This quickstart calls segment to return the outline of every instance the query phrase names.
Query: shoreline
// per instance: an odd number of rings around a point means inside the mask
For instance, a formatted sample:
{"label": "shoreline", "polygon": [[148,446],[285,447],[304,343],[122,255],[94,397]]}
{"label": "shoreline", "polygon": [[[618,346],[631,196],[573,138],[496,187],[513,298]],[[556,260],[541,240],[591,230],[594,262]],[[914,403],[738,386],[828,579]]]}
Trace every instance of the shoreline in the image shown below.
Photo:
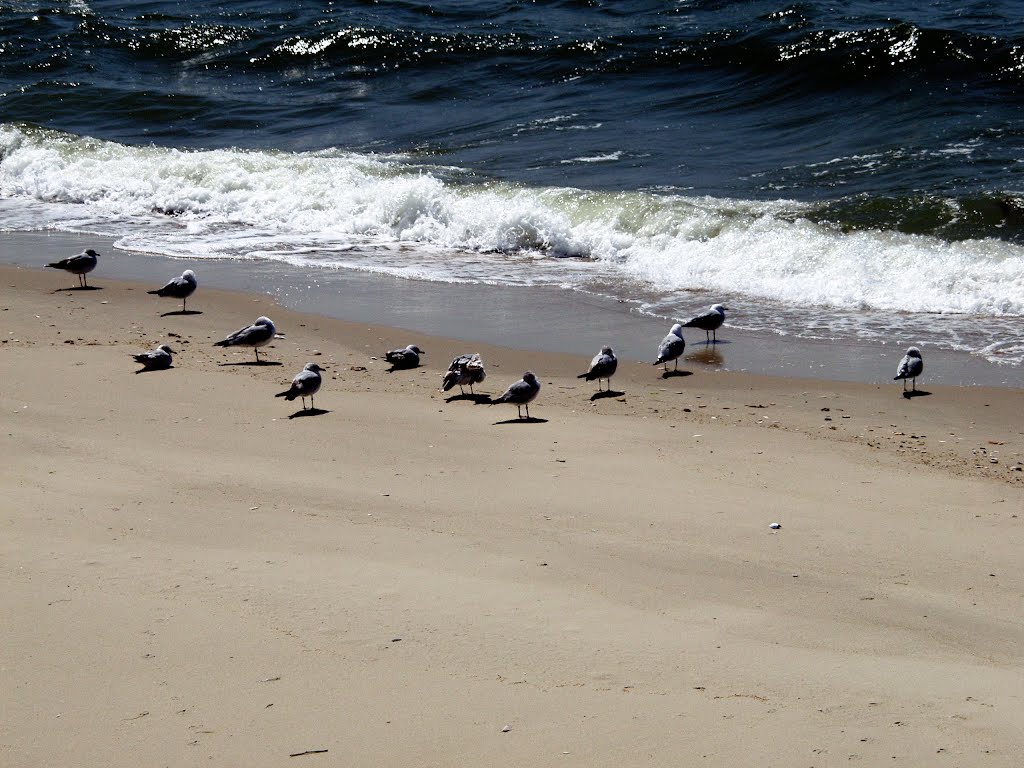
{"label": "shoreline", "polygon": [[[932,395],[903,399],[899,387],[718,372],[661,378],[649,363],[621,362],[608,397],[576,377],[590,356],[519,350],[294,312],[267,296],[201,287],[188,305],[202,314],[174,315],[178,302],[145,294],[152,284],[102,278],[102,290],[69,291],[68,274],[36,268],[0,269],[0,434],[6,442],[0,548],[9,638],[0,651],[6,696],[0,763],[22,766],[127,768],[141,764],[236,764],[262,768],[312,749],[357,765],[529,765],[579,768],[644,763],[669,768],[686,755],[710,766],[873,764],[931,765],[938,755],[966,768],[1017,765],[1021,751],[1022,623],[1019,615],[1024,479],[1021,389],[927,386]],[[497,395],[530,366],[544,386],[525,423],[509,405],[487,406],[437,389],[450,357],[469,350],[482,353],[489,373],[479,391]],[[308,359],[328,367],[313,416],[275,397]],[[253,351],[212,345],[264,313],[284,331],[253,366]],[[177,352],[173,369],[138,375],[129,355],[168,340]],[[415,341],[427,350],[424,367],[388,374],[382,352]]]}
{"label": "shoreline", "polygon": [[[159,256],[134,254],[113,249],[114,240],[66,233],[7,233],[0,242],[0,264],[34,267],[94,245],[104,255],[94,279],[124,279],[160,285],[186,267],[198,270],[200,286],[270,295],[290,309],[358,323],[367,323],[475,343],[489,343],[513,349],[572,354],[589,358],[604,344],[612,344],[621,360],[652,361],[657,345],[673,321],[636,314],[614,300],[549,287],[525,288],[424,282],[350,270],[306,270],[270,262],[185,262]],[[727,325],[718,344],[707,346],[697,329],[686,329],[687,352],[679,362],[696,373],[726,371],[815,380],[888,384],[905,349],[891,345],[820,341],[740,331]],[[924,385],[1022,387],[1021,368],[998,365],[967,353],[929,349],[926,344]]]}
{"label": "shoreline", "polygon": [[[689,352],[678,372],[665,372],[649,363],[620,359],[614,383],[618,397],[591,398],[593,385],[575,377],[587,368],[591,355],[498,345],[424,333],[387,325],[353,321],[290,309],[274,294],[204,287],[202,282],[189,307],[201,308],[207,293],[215,307],[254,307],[223,322],[205,338],[210,344],[263,314],[272,315],[280,332],[289,336],[265,348],[290,347],[297,328],[313,328],[322,343],[306,342],[307,358],[294,354],[281,363],[283,384],[309,360],[314,346],[324,347],[330,337],[339,355],[355,361],[352,366],[372,372],[388,368],[383,352],[415,342],[427,351],[415,372],[421,390],[437,401],[441,379],[452,357],[469,352],[482,352],[489,376],[483,390],[497,396],[526,370],[534,370],[546,385],[538,405],[549,402],[583,416],[601,413],[703,424],[755,425],[791,431],[816,439],[824,438],[869,446],[883,453],[964,475],[1005,480],[1013,485],[1024,484],[1024,472],[1013,469],[1024,464],[1024,429],[1018,416],[1024,409],[1024,389],[975,386],[920,385],[922,396],[906,398],[899,383],[878,384],[781,376],[723,370],[700,364]],[[69,297],[87,297],[104,304],[116,296],[139,307],[129,326],[139,340],[136,351],[144,351],[152,332],[146,322],[176,328],[175,301],[144,294],[162,284],[105,278],[103,291],[66,291],[68,274],[60,271],[0,265],[0,281],[30,283],[37,291],[48,285]],[[252,349],[231,347],[222,353],[244,365]],[[108,344],[129,329],[111,328],[106,341],[95,339],[85,343]],[[928,434],[913,425],[922,418],[935,424]],[[841,405],[845,401],[857,402],[861,410],[856,416]],[[66,340],[52,337],[47,343],[53,346]],[[200,347],[206,360],[211,359],[211,351]],[[666,399],[669,395],[684,398],[680,403]],[[206,328],[209,321],[196,319]]]}

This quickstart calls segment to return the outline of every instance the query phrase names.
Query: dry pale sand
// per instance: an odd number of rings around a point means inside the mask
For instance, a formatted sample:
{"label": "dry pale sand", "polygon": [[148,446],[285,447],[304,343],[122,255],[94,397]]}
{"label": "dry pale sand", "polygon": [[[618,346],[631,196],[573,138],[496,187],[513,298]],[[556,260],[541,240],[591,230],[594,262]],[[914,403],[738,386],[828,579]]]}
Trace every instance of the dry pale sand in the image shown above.
{"label": "dry pale sand", "polygon": [[[624,365],[612,383],[618,395],[593,400],[594,385],[575,379],[587,360],[485,347],[290,313],[265,298],[200,290],[188,304],[203,314],[161,316],[178,306],[94,273],[95,291],[61,291],[74,279],[52,270],[0,269],[0,434],[4,437],[0,550],[4,641],[0,646],[0,763],[4,766],[835,766],[840,765],[1017,766],[1024,755],[1024,535],[1022,390],[920,386],[932,394],[905,400],[899,388],[786,380],[703,372],[665,379],[650,365]],[[515,423],[515,408],[480,405],[436,391],[453,354],[479,350],[490,368],[483,392],[499,393],[529,366],[544,384],[530,423]],[[248,366],[252,351],[216,348],[211,343],[264,313],[287,335],[263,352],[276,365]],[[313,416],[295,419],[299,406],[273,397],[309,359],[330,367]],[[178,351],[173,369],[139,375],[129,355],[165,341]],[[425,368],[388,374],[380,353],[415,341],[427,350]]]}

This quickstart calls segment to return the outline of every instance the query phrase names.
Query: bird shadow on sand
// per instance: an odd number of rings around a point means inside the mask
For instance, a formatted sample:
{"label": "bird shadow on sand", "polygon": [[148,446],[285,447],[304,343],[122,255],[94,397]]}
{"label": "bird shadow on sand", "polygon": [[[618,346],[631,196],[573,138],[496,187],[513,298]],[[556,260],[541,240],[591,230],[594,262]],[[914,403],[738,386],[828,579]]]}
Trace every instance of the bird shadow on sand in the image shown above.
{"label": "bird shadow on sand", "polygon": [[134,371],[135,375],[143,373],[159,372],[173,369],[175,367],[172,365],[165,368],[144,368]]}
{"label": "bird shadow on sand", "polygon": [[176,310],[167,312],[161,314],[160,317],[180,316],[191,315],[200,315],[204,313],[199,310]]}
{"label": "bird shadow on sand", "polygon": [[297,418],[324,415],[331,412],[328,410],[322,409],[314,408],[300,410],[288,416],[289,420]]}
{"label": "bird shadow on sand", "polygon": [[397,366],[393,365],[384,372],[388,373],[392,373],[397,371],[412,370],[421,367],[419,364],[413,366],[407,365],[403,365]]}
{"label": "bird shadow on sand", "polygon": [[283,363],[276,361],[268,361],[262,360],[254,361],[226,362],[218,364],[223,367],[234,366],[281,366]]}
{"label": "bird shadow on sand", "polygon": [[495,426],[502,425],[514,425],[535,424],[548,423],[547,419],[532,417],[527,417],[525,418],[516,418],[500,421],[494,423]]}
{"label": "bird shadow on sand", "polygon": [[672,370],[668,371],[663,371],[660,378],[667,379],[677,377],[684,377],[693,375],[692,371],[682,370]]}
{"label": "bird shadow on sand", "polygon": [[489,404],[492,399],[490,395],[478,393],[460,393],[446,398],[445,402],[450,403],[456,401],[470,401],[476,404]]}
{"label": "bird shadow on sand", "polygon": [[908,391],[904,391],[902,394],[905,399],[910,399],[918,397],[930,396],[932,393],[928,391],[922,390],[912,390]]}
{"label": "bird shadow on sand", "polygon": [[591,402],[601,399],[625,396],[625,392],[621,391],[612,390],[603,390],[593,393],[589,399]]}
{"label": "bird shadow on sand", "polygon": [[63,288],[54,289],[53,293],[66,292],[91,291],[99,290],[103,290],[103,286],[93,286],[88,285],[84,286],[74,286]]}

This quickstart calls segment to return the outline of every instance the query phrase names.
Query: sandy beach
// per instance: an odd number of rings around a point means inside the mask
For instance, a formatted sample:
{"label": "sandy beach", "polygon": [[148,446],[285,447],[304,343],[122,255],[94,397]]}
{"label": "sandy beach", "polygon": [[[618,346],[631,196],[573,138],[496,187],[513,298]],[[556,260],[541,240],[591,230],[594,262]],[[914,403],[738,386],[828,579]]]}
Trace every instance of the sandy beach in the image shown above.
{"label": "sandy beach", "polygon": [[[77,279],[53,269],[0,266],[0,418],[4,447],[0,549],[4,642],[0,648],[0,764],[7,766],[631,766],[1017,766],[1024,751],[1024,575],[1019,567],[1024,537],[1024,389],[918,384],[926,395],[904,399],[898,381],[882,385],[724,373],[684,361],[684,374],[667,378],[648,363],[623,362],[607,397],[577,377],[590,357],[507,348],[298,313],[251,294],[200,288],[182,316],[177,302],[145,294],[162,283],[120,282],[99,268],[88,280],[99,290],[67,290]],[[524,423],[509,405],[488,405],[437,390],[449,360],[462,352],[481,352],[489,374],[477,391],[497,395],[530,368],[544,387]],[[254,367],[252,350],[212,345],[259,315],[271,316],[285,337],[260,351],[269,364]],[[275,396],[309,360],[328,368],[313,416]],[[130,355],[164,342],[177,351],[172,369],[138,375]],[[413,342],[427,351],[423,367],[389,373],[382,352]]]}

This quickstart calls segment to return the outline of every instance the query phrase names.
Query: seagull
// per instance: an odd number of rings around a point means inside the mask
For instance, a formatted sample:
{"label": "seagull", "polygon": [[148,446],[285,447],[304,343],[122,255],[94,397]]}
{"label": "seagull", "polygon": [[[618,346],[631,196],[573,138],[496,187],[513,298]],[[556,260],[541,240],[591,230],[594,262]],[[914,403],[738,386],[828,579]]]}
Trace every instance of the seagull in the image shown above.
{"label": "seagull", "polygon": [[215,346],[232,346],[239,345],[254,347],[257,362],[259,362],[258,348],[266,345],[275,338],[284,338],[283,334],[278,334],[274,323],[267,317],[261,315],[252,325],[242,328],[228,336],[223,340],[215,343]]}
{"label": "seagull", "polygon": [[164,370],[172,367],[172,354],[174,352],[168,345],[163,344],[148,352],[132,355],[133,359],[137,362],[143,365],[143,368],[135,372],[137,373],[154,370]]}
{"label": "seagull", "polygon": [[521,406],[526,406],[527,419],[530,419],[528,403],[535,399],[540,390],[541,386],[534,373],[528,371],[523,374],[522,379],[511,385],[502,396],[491,401],[491,405],[499,403],[512,403],[517,405],[520,420],[522,418]]}
{"label": "seagull", "polygon": [[314,409],[313,397],[320,388],[322,381],[320,373],[324,370],[317,363],[309,362],[293,379],[290,388],[286,391],[278,393],[274,397],[285,397],[289,402],[298,397],[302,397],[303,410],[306,410],[305,401],[306,396],[310,396],[310,408]]}
{"label": "seagull", "polygon": [[186,307],[187,299],[197,289],[197,280],[195,274],[192,270],[185,270],[180,277],[172,279],[160,289],[149,291],[146,293],[165,297],[180,298],[183,302],[182,312],[184,313]]}
{"label": "seagull", "polygon": [[585,373],[578,375],[577,378],[582,378],[588,381],[598,380],[599,384],[599,392],[601,389],[601,379],[607,379],[610,391],[610,379],[615,373],[617,366],[617,359],[611,346],[603,346],[599,354],[594,357],[590,364],[589,370]]}
{"label": "seagull", "polygon": [[417,367],[420,363],[420,355],[426,355],[418,346],[412,344],[403,349],[387,351],[385,354],[385,359],[392,364],[394,369],[404,369]]}
{"label": "seagull", "polygon": [[473,385],[483,382],[486,376],[483,362],[479,353],[460,355],[453,359],[443,379],[441,391],[448,391],[456,385],[460,386],[460,391],[464,394],[463,386],[468,385],[473,393]]}
{"label": "seagull", "polygon": [[85,275],[93,270],[97,264],[99,255],[94,249],[87,249],[80,254],[45,265],[50,268],[61,269],[79,276],[79,287],[88,287]]}
{"label": "seagull", "polygon": [[715,333],[715,342],[717,342],[716,331],[723,325],[725,318],[725,312],[728,308],[720,304],[713,304],[709,310],[694,317],[682,324],[682,327],[693,327],[706,330],[707,342],[711,342],[711,334]]}
{"label": "seagull", "polygon": [[906,391],[906,379],[912,379],[913,390],[916,391],[916,377],[922,374],[924,365],[920,350],[915,346],[910,346],[900,363],[894,380],[903,379],[903,383],[904,391]]}
{"label": "seagull", "polygon": [[664,364],[665,371],[668,371],[667,364],[668,360],[674,360],[676,371],[678,367],[678,359],[683,353],[685,349],[685,341],[682,335],[682,324],[676,323],[672,327],[668,335],[661,341],[658,352],[658,358],[652,365]]}

